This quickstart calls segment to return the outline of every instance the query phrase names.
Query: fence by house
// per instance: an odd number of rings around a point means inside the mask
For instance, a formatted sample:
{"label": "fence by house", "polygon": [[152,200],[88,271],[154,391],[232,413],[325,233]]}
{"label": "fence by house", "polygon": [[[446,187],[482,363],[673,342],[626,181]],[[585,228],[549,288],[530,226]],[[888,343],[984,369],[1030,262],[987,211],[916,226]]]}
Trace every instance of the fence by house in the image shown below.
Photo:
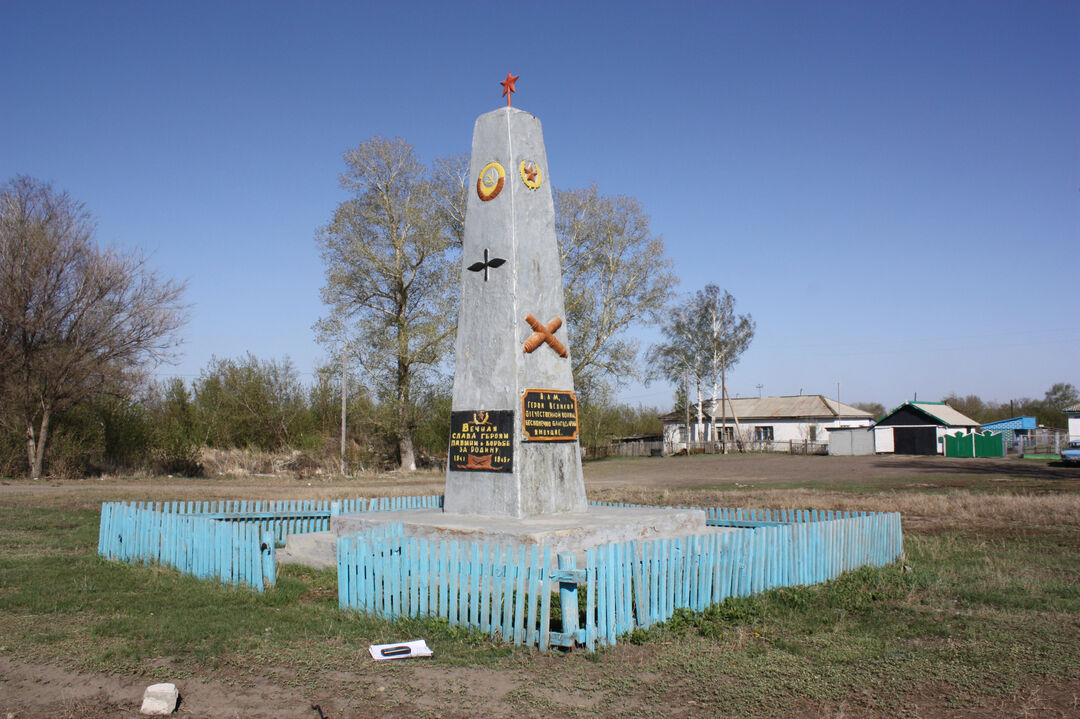
{"label": "fence by house", "polygon": [[[586,551],[586,566],[578,569],[573,552],[552,557],[549,548],[450,542],[403,537],[400,526],[338,539],[339,606],[385,616],[440,616],[454,625],[465,625],[510,643],[539,647],[612,645],[619,635],[669,619],[677,608],[700,610],[731,597],[742,597],[776,587],[815,584],[861,566],[882,566],[898,559],[903,551],[900,518],[898,513],[845,513],[814,510],[747,510],[716,508],[707,510],[708,525],[732,527],[731,531],[682,538],[611,544]],[[552,590],[559,588],[559,622],[552,623]],[[578,596],[578,585],[584,586],[584,608]],[[584,627],[578,627],[580,614],[584,613]]]}
{"label": "fence by house", "polygon": [[604,445],[591,445],[583,447],[583,459],[590,460],[614,457],[638,457],[661,456],[664,450],[664,442],[660,440],[636,440],[634,441],[615,442]]}
{"label": "fence by house", "polygon": [[[743,440],[727,439],[726,444],[726,453],[761,453],[784,452],[807,455],[824,455],[828,453],[828,443],[808,440]],[[719,440],[710,440],[706,441],[669,441],[661,444],[664,454],[719,454],[725,451],[724,443]]]}
{"label": "fence by house", "polygon": [[944,439],[944,456],[965,458],[984,457],[1004,457],[1004,445],[1002,433],[986,431],[982,433],[974,432],[966,434],[962,432],[957,432],[953,435],[945,434]]}

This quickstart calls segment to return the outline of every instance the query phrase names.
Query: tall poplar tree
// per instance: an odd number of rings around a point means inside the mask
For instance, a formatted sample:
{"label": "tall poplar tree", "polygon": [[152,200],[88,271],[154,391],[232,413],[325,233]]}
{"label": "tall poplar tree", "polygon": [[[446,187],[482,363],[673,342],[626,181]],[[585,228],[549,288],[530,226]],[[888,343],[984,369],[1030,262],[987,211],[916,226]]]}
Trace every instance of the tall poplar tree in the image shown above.
{"label": "tall poplar tree", "polygon": [[[352,196],[338,205],[329,224],[317,234],[326,271],[322,297],[330,312],[317,328],[325,335],[339,335],[339,327],[347,324],[356,358],[371,382],[379,399],[392,405],[388,429],[396,439],[400,467],[408,472],[417,468],[413,434],[419,420],[419,400],[426,385],[439,377],[438,367],[447,356],[455,330],[459,269],[457,262],[461,219],[447,212],[445,182],[417,159],[413,147],[402,139],[375,137],[344,153],[346,169],[340,183]],[[436,163],[440,174],[446,163]]]}

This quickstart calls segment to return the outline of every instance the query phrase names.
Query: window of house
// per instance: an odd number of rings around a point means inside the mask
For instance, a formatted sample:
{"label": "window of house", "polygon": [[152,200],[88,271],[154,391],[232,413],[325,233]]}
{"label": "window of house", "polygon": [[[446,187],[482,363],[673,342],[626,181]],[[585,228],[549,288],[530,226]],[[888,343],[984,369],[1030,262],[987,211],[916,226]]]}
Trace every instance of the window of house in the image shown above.
{"label": "window of house", "polygon": [[773,426],[757,426],[755,429],[755,441],[760,442],[771,442],[774,438],[774,430]]}

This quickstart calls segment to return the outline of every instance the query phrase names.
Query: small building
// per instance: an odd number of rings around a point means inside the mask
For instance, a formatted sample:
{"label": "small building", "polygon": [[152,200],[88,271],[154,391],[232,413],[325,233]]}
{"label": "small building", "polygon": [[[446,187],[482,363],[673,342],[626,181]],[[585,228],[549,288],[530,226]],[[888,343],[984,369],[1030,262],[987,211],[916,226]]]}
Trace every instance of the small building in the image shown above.
{"label": "small building", "polygon": [[800,395],[754,398],[729,398],[722,408],[720,402],[704,402],[702,422],[698,423],[696,404],[691,407],[689,428],[684,412],[673,412],[662,416],[665,453],[676,453],[690,448],[709,449],[719,446],[722,437],[729,447],[762,451],[826,453],[828,440],[827,431],[838,427],[867,427],[873,424],[873,416],[869,413],[820,395]]}
{"label": "small building", "polygon": [[1068,425],[1068,436],[1069,440],[1080,440],[1080,404],[1076,404],[1065,408],[1063,411],[1066,416]]}
{"label": "small building", "polygon": [[874,429],[876,452],[915,455],[927,455],[944,454],[944,436],[949,434],[974,432],[979,428],[979,424],[943,402],[923,402],[911,401],[899,406],[878,421]]}
{"label": "small building", "polygon": [[873,426],[865,427],[841,427],[828,429],[828,455],[833,456],[862,456],[875,454],[875,439]]}
{"label": "small building", "polygon": [[1022,442],[1037,429],[1037,421],[1035,417],[1023,416],[983,423],[980,428],[984,431],[1000,432],[1006,447],[1010,447],[1018,442]]}

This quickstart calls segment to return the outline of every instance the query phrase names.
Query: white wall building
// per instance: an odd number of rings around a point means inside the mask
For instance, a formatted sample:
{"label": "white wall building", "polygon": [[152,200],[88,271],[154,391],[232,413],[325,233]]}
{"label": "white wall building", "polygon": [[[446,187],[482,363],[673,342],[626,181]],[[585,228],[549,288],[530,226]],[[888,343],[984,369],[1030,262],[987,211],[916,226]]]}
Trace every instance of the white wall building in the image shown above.
{"label": "white wall building", "polygon": [[690,422],[688,428],[685,412],[673,412],[663,416],[665,454],[675,453],[687,449],[687,438],[692,445],[718,444],[723,436],[730,448],[740,447],[762,451],[805,451],[809,448],[824,450],[828,441],[828,429],[839,427],[866,427],[872,425],[874,419],[871,414],[820,395],[790,396],[728,399],[725,403],[704,402],[702,422],[698,422],[696,403],[690,407]]}
{"label": "white wall building", "polygon": [[1067,418],[1068,426],[1068,434],[1070,440],[1080,440],[1080,403],[1067,407],[1063,410]]}

